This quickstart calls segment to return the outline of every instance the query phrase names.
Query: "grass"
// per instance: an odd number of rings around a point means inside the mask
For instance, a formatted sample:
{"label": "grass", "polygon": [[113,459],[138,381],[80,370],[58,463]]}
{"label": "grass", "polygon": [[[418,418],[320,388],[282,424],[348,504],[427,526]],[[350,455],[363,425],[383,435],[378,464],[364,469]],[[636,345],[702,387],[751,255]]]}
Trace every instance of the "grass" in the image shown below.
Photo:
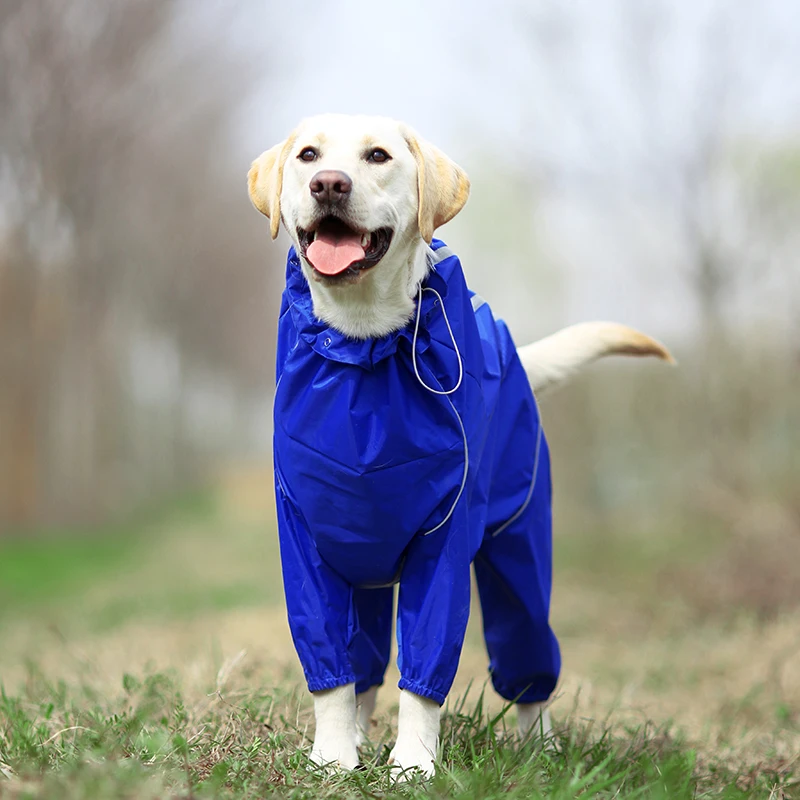
{"label": "grass", "polygon": [[23,694],[0,696],[0,770],[6,777],[0,795],[13,798],[57,797],[72,800],[87,798],[390,798],[395,797],[510,798],[724,798],[787,797],[798,784],[789,767],[779,760],[748,770],[700,758],[696,750],[671,737],[666,730],[647,726],[617,734],[600,726],[571,723],[556,734],[557,750],[545,750],[531,742],[517,743],[505,734],[504,720],[487,720],[480,697],[473,704],[463,700],[444,715],[442,734],[442,756],[435,779],[428,785],[415,778],[398,786],[386,762],[393,731],[386,724],[375,727],[372,744],[364,751],[362,771],[330,776],[306,759],[310,743],[307,733],[309,710],[290,686],[266,691],[252,689],[253,674],[246,671],[237,677],[243,686],[232,685],[228,674],[199,695],[186,695],[175,674],[155,672],[139,676],[124,674],[114,696],[100,695],[89,686],[70,688],[31,671]]}
{"label": "grass", "polygon": [[87,581],[95,582],[99,576],[116,577],[125,572],[149,550],[162,531],[193,520],[207,519],[214,512],[214,498],[210,493],[191,493],[141,511],[133,517],[90,530],[74,529],[37,531],[34,535],[13,532],[0,542],[0,617],[5,611],[13,613],[54,600],[59,603],[83,591]]}
{"label": "grass", "polygon": [[[81,631],[109,631],[134,619],[187,617],[218,610],[274,603],[280,598],[280,575],[275,569],[269,534],[261,520],[250,524],[237,523],[234,536],[223,535],[228,521],[219,516],[213,496],[190,496],[121,524],[86,532],[51,531],[32,537],[0,540],[0,635],[5,624],[29,617],[34,623],[46,619],[50,625],[71,634],[77,628]],[[273,572],[265,579],[265,567],[273,566]]]}
{"label": "grass", "polygon": [[800,649],[797,614],[762,625],[728,622],[725,626],[693,623],[650,590],[671,552],[666,542],[636,550],[622,538],[598,546],[575,538],[558,541],[555,616],[564,654],[564,680],[554,710],[557,750],[547,750],[507,737],[504,706],[490,691],[476,695],[470,687],[485,683],[486,666],[476,614],[469,631],[453,698],[444,715],[440,764],[434,781],[396,784],[386,763],[396,721],[396,672],[389,674],[361,771],[345,775],[329,775],[307,762],[314,722],[285,623],[268,490],[259,476],[242,497],[240,486],[235,501],[180,503],[123,526],[76,537],[52,535],[0,544],[0,798],[251,798],[272,796],[302,798],[481,797],[800,798]]}

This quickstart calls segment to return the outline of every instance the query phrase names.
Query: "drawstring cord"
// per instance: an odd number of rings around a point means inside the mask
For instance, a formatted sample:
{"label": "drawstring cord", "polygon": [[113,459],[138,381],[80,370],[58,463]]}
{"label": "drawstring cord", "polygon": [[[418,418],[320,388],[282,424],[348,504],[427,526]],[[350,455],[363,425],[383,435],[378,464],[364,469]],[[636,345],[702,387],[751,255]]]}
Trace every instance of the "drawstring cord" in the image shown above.
{"label": "drawstring cord", "polygon": [[[412,346],[412,363],[417,380],[425,389],[433,394],[446,397],[455,415],[461,429],[464,453],[464,467],[462,479],[458,492],[450,509],[442,521],[431,529],[421,534],[424,536],[430,535],[444,526],[452,516],[464,490],[467,481],[469,465],[469,454],[468,441],[463,421],[449,395],[453,394],[461,385],[463,378],[463,361],[441,296],[436,290],[429,287],[424,287],[420,284],[418,293],[416,318]],[[437,296],[447,329],[451,339],[458,362],[459,374],[456,384],[449,390],[438,390],[428,385],[421,377],[418,369],[416,351],[421,313],[422,297],[424,291],[429,291]]]}
{"label": "drawstring cord", "polygon": [[[415,374],[420,384],[433,394],[446,396],[452,394],[460,387],[463,377],[463,361],[445,309],[444,303],[440,294],[434,288],[424,287],[420,284],[418,293],[417,310],[412,346],[412,361]],[[457,357],[459,370],[459,376],[455,386],[449,390],[437,390],[426,384],[421,377],[417,366],[416,351],[421,313],[422,297],[425,291],[431,292],[436,295],[442,310],[443,317]]]}

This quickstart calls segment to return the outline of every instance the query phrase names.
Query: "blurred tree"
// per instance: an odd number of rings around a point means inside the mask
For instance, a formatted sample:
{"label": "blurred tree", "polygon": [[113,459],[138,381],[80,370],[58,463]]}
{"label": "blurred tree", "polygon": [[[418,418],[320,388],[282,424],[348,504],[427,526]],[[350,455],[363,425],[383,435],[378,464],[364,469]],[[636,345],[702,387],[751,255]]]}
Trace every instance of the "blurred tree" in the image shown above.
{"label": "blurred tree", "polygon": [[0,11],[0,477],[0,526],[91,519],[184,486],[205,466],[204,456],[221,451],[234,437],[247,438],[245,417],[237,418],[269,373],[263,349],[272,332],[264,307],[268,283],[251,227],[241,221],[248,207],[242,186],[246,165],[230,157],[229,124],[249,88],[250,72],[220,37],[184,31],[190,9],[176,0],[5,0]]}
{"label": "blurred tree", "polygon": [[[796,349],[786,334],[794,328],[800,289],[797,266],[796,202],[792,198],[789,162],[772,156],[786,150],[766,124],[753,124],[761,97],[798,99],[797,84],[793,79],[798,31],[776,34],[778,3],[732,3],[716,0],[682,6],[666,1],[617,0],[600,8],[587,3],[519,6],[520,28],[531,44],[532,74],[546,90],[525,111],[531,168],[600,219],[623,218],[618,230],[631,251],[640,228],[654,220],[661,231],[646,244],[657,241],[673,255],[669,269],[680,274],[697,313],[681,313],[691,338],[685,343],[680,376],[672,376],[673,388],[656,393],[642,383],[636,390],[618,382],[604,391],[601,380],[584,384],[582,403],[574,397],[560,406],[567,429],[595,430],[594,445],[569,458],[571,484],[586,485],[585,505],[596,510],[613,505],[625,470],[602,465],[621,462],[617,434],[642,417],[634,438],[656,444],[660,481],[654,483],[651,494],[665,497],[670,486],[677,492],[672,500],[717,512],[709,499],[722,491],[741,497],[783,493],[797,478],[798,427]],[[565,145],[555,150],[536,138],[537,130],[558,127]],[[600,490],[610,475],[615,486]],[[637,404],[646,404],[642,413],[633,414]]]}
{"label": "blurred tree", "polygon": [[693,8],[680,10],[666,0],[644,4],[631,0],[616,0],[589,24],[578,24],[579,7],[552,4],[521,12],[532,47],[552,95],[528,108],[529,130],[537,131],[545,115],[556,120],[573,144],[569,159],[563,151],[534,147],[536,167],[561,189],[572,190],[600,213],[621,202],[627,207],[634,225],[645,210],[654,212],[680,249],[675,266],[681,270],[699,311],[703,339],[716,337],[727,328],[731,297],[749,282],[763,279],[762,230],[754,230],[758,222],[751,168],[765,148],[770,148],[769,136],[749,136],[749,149],[737,146],[748,136],[747,120],[738,110],[791,72],[791,61],[781,64],[777,50],[770,51],[769,26],[758,3],[729,4],[721,0],[707,0]]}

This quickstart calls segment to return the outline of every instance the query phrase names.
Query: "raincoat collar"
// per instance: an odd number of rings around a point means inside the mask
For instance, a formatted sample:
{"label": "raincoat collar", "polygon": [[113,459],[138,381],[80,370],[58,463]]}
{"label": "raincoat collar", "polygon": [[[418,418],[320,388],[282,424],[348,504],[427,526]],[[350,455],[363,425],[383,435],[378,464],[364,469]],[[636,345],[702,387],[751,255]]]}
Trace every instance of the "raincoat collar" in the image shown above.
{"label": "raincoat collar", "polygon": [[[289,312],[299,336],[316,352],[324,358],[372,370],[379,362],[395,353],[402,342],[406,342],[409,352],[412,345],[414,330],[414,321],[419,310],[415,298],[416,313],[406,326],[383,337],[360,340],[353,339],[328,326],[314,315],[311,293],[294,246],[288,251],[285,296],[289,304]],[[432,288],[444,299],[447,295],[449,278],[461,273],[461,266],[458,259],[441,240],[433,239],[428,253],[429,271],[422,283],[423,288]],[[433,314],[434,306],[439,301],[431,297],[432,293],[423,293],[420,326],[416,348],[418,353],[424,352],[430,344],[429,322],[435,323],[442,318],[440,314]]]}

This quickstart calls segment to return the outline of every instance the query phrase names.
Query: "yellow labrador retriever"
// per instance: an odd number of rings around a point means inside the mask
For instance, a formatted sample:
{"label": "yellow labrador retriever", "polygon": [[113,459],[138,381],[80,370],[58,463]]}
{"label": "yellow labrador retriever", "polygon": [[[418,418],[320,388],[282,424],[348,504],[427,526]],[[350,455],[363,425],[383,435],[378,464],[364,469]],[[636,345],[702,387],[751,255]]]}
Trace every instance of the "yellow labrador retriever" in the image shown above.
{"label": "yellow labrador retriever", "polygon": [[[279,334],[279,385],[276,394],[276,485],[284,578],[291,631],[315,701],[316,731],[311,757],[316,763],[355,768],[386,664],[393,609],[391,583],[401,582],[398,616],[402,681],[397,741],[389,760],[399,768],[433,773],[438,741],[440,708],[457,665],[469,603],[469,563],[475,558],[494,683],[501,695],[518,702],[519,729],[549,732],[548,700],[560,662],[546,617],[549,606],[549,463],[540,458],[541,428],[532,395],[560,383],[592,360],[611,354],[648,355],[672,361],[663,345],[620,324],[595,322],[576,325],[515,351],[507,332],[478,297],[467,291],[457,258],[432,234],[462,209],[470,191],[465,171],[403,124],[385,118],[327,115],[310,118],[253,163],[248,178],[251,201],[269,220],[273,239],[282,222],[292,240]],[[515,425],[524,420],[506,436],[525,463],[518,475],[486,467],[487,440],[501,439],[500,426]],[[517,539],[544,571],[526,573],[497,551],[514,522]],[[510,484],[519,484],[519,509],[491,524],[492,502]],[[524,654],[538,635],[550,655],[549,667]],[[504,606],[490,575],[500,576],[520,602]],[[524,525],[542,528],[530,545]],[[423,508],[423,485],[436,496]],[[513,630],[517,640],[503,642],[503,630]],[[539,502],[538,518],[525,516]]]}

